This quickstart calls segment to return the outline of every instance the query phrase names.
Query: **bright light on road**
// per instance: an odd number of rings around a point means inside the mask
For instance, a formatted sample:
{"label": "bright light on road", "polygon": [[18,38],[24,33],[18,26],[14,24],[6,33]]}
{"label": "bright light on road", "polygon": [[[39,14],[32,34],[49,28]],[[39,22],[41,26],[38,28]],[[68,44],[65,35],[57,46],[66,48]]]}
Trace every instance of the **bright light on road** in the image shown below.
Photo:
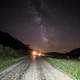
{"label": "bright light on road", "polygon": [[39,53],[38,56],[41,56],[41,53]]}
{"label": "bright light on road", "polygon": [[33,56],[36,56],[37,54],[36,50],[35,52],[34,50],[32,53]]}

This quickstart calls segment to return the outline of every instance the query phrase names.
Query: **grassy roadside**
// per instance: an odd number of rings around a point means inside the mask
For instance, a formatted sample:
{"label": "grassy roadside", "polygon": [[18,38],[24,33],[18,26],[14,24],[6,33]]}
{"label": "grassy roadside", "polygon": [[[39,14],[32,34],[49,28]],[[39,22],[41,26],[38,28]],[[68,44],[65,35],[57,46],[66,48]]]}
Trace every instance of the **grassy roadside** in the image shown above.
{"label": "grassy roadside", "polygon": [[57,68],[62,70],[68,74],[69,74],[75,77],[77,79],[75,80],[80,80],[80,61],[74,60],[70,60],[60,59],[48,58],[47,61],[52,65]]}
{"label": "grassy roadside", "polygon": [[20,57],[23,57],[21,55],[17,54],[17,52],[13,49],[8,47],[4,47],[0,45],[0,72],[7,68],[13,64],[15,64]]}
{"label": "grassy roadside", "polygon": [[5,58],[1,59],[0,57],[0,72],[4,70],[10,66],[16,63],[18,59],[19,58]]}

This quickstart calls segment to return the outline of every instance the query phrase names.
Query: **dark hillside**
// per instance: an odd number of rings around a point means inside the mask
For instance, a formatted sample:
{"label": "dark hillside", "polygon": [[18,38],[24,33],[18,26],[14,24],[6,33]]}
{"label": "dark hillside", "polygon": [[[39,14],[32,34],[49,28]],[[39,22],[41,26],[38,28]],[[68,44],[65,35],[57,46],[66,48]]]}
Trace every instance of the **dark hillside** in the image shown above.
{"label": "dark hillside", "polygon": [[46,53],[47,56],[55,58],[62,58],[75,59],[79,59],[80,57],[80,48],[75,48],[77,49],[74,49],[66,53],[62,53],[54,52],[50,52]]}
{"label": "dark hillside", "polygon": [[16,49],[26,49],[26,45],[25,45],[21,42],[13,37],[8,33],[7,33],[0,31],[0,44],[4,45],[2,46],[6,46]]}

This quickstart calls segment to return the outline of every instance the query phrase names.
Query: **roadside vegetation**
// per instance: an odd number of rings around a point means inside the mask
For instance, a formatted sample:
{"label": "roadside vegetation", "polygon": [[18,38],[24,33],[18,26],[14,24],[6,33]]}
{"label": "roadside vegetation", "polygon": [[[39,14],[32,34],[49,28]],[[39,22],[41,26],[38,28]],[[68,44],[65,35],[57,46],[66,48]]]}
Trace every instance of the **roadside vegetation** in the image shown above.
{"label": "roadside vegetation", "polygon": [[7,47],[3,47],[1,44],[0,47],[0,72],[7,68],[13,64],[17,62],[17,61],[22,55],[17,54],[17,53],[14,49]]}
{"label": "roadside vegetation", "polygon": [[[48,58],[47,61],[52,65],[58,69],[59,69],[63,71],[66,73],[73,76],[73,77],[76,78],[76,80],[80,80],[80,61],[79,60],[55,59],[55,58]],[[74,80],[75,80],[75,79]]]}

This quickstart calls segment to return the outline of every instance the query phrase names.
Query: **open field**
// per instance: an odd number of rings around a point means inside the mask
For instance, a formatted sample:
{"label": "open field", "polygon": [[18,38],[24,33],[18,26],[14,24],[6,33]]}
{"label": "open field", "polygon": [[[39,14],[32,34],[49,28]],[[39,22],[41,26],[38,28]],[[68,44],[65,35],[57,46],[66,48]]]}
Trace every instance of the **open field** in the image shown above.
{"label": "open field", "polygon": [[48,60],[47,61],[55,67],[61,70],[70,75],[71,75],[77,79],[75,80],[80,80],[80,61],[76,60],[72,60],[60,59],[48,58]]}

